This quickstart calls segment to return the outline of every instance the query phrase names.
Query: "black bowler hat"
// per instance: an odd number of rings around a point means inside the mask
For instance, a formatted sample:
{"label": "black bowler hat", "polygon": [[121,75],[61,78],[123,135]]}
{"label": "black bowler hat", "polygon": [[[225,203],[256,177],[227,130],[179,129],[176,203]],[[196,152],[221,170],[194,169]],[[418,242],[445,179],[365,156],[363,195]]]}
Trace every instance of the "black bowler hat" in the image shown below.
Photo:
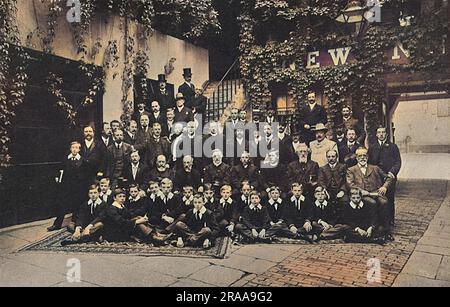
{"label": "black bowler hat", "polygon": [[158,82],[167,82],[166,77],[166,75],[164,74],[159,74],[158,77]]}
{"label": "black bowler hat", "polygon": [[191,68],[184,68],[183,71],[183,76],[187,77],[191,77],[192,75],[192,73]]}

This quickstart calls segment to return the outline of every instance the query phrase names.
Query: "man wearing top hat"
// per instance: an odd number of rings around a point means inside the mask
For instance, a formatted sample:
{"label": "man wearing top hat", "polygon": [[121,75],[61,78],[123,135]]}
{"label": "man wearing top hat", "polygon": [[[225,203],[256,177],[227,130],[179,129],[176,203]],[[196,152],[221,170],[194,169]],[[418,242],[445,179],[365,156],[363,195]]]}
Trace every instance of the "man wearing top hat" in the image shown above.
{"label": "man wearing top hat", "polygon": [[167,109],[175,107],[175,105],[174,94],[167,89],[167,82],[165,74],[158,75],[159,88],[156,92],[153,98],[153,101],[158,101],[159,103],[161,112],[164,114],[166,113]]}
{"label": "man wearing top hat", "polygon": [[310,144],[311,156],[311,160],[318,163],[320,168],[328,164],[327,156],[327,152],[331,150],[335,150],[339,154],[338,148],[337,144],[333,141],[330,140],[325,136],[328,131],[327,127],[323,124],[319,122],[313,130],[316,136],[316,140],[311,142]]}
{"label": "man wearing top hat", "polygon": [[178,92],[183,94],[186,102],[186,107],[190,108],[188,109],[193,109],[195,101],[196,92],[196,88],[194,84],[192,82],[192,75],[191,68],[185,68],[184,71],[183,75],[185,82],[179,87]]}

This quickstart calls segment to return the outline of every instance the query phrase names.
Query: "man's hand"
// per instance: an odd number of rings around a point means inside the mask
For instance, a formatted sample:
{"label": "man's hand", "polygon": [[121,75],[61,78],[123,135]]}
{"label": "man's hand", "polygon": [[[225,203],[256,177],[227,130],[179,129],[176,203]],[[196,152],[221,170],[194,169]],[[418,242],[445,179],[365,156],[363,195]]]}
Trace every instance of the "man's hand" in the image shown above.
{"label": "man's hand", "polygon": [[253,229],[252,231],[252,235],[254,238],[258,238],[259,235],[256,229]]}
{"label": "man's hand", "polygon": [[294,227],[296,226],[292,226],[291,225],[290,230],[293,234],[297,234],[298,232],[298,228]]}
{"label": "man's hand", "polygon": [[233,233],[235,225],[234,227],[234,224],[231,224],[227,227],[226,227],[229,232],[232,233]]}
{"label": "man's hand", "polygon": [[264,228],[259,234],[259,238],[264,239],[265,239],[266,235],[266,231]]}
{"label": "man's hand", "polygon": [[384,187],[382,187],[378,189],[378,194],[381,196],[385,196],[387,192],[387,189]]}
{"label": "man's hand", "polygon": [[306,222],[303,227],[304,227],[304,228],[308,233],[312,231],[312,226],[310,222]]}
{"label": "man's hand", "polygon": [[308,130],[311,129],[311,126],[307,124],[306,125],[305,123],[304,128]]}
{"label": "man's hand", "polygon": [[365,190],[362,190],[361,193],[363,197],[369,196],[370,194],[371,193]]}
{"label": "man's hand", "polygon": [[344,191],[340,191],[337,195],[336,197],[339,198],[341,198],[345,196],[345,192]]}

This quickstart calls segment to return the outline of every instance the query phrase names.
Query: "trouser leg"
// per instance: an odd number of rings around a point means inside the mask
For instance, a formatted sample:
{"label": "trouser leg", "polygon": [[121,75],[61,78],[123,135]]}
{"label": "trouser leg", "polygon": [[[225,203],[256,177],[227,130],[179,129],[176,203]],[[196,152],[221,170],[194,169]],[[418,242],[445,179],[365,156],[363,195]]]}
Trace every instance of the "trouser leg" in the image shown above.
{"label": "trouser leg", "polygon": [[253,242],[254,240],[255,242],[255,238],[253,237],[252,230],[248,228],[248,227],[243,224],[237,224],[235,228],[236,233],[240,234],[241,235],[246,239]]}
{"label": "trouser leg", "polygon": [[212,231],[209,227],[204,227],[206,228],[203,228],[198,232],[194,234],[188,239],[192,244],[194,246],[198,246],[202,244],[203,244],[206,239],[211,239]]}
{"label": "trouser leg", "polygon": [[331,228],[322,232],[320,236],[320,239],[325,240],[334,240],[342,238],[349,229],[350,227],[346,225],[344,225],[338,224]]}

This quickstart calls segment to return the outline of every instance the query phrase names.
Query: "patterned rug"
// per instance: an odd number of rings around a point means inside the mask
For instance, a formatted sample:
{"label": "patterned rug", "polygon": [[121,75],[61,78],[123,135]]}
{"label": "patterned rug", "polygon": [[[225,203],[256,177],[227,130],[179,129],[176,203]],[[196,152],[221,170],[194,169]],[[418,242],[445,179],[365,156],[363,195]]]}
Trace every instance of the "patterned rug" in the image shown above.
{"label": "patterned rug", "polygon": [[65,230],[61,230],[48,236],[41,240],[21,248],[18,252],[45,252],[68,253],[110,254],[123,255],[146,256],[165,256],[182,257],[209,258],[226,259],[229,255],[232,240],[228,237],[222,238],[218,238],[212,248],[207,250],[200,248],[192,248],[190,247],[180,248],[170,245],[162,247],[155,247],[151,245],[135,243],[90,243],[64,246],[60,245],[63,240],[70,238],[71,234]]}

